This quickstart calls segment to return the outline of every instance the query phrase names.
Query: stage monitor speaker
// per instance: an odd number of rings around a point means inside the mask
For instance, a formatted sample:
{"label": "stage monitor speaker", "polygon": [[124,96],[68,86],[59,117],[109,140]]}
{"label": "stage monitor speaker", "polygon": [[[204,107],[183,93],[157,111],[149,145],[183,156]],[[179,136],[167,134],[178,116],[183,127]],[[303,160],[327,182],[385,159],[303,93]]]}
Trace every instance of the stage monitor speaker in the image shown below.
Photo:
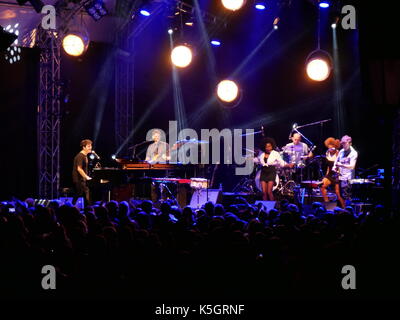
{"label": "stage monitor speaker", "polygon": [[255,205],[258,206],[260,202],[262,204],[262,208],[268,213],[270,210],[275,208],[277,201],[255,201]]}
{"label": "stage monitor speaker", "polygon": [[201,208],[206,202],[210,201],[214,203],[214,204],[219,202],[222,196],[222,194],[221,190],[217,189],[208,189],[208,193],[206,189],[201,189],[193,192],[189,207],[194,208]]}

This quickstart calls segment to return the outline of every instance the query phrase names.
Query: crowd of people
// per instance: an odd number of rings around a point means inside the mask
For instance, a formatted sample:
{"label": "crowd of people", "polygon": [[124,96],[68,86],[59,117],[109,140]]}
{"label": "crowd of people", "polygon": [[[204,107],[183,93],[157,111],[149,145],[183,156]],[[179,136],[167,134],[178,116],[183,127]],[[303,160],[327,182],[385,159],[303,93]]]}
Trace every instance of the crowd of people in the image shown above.
{"label": "crowd of people", "polygon": [[[305,215],[299,207],[284,200],[275,208],[267,212],[261,205],[255,206],[238,197],[233,204],[225,206],[208,202],[200,209],[180,208],[170,200],[161,203],[157,209],[151,201],[99,202],[80,210],[72,205],[53,201],[46,206],[35,204],[34,200],[3,202],[0,206],[0,254],[1,296],[9,298],[113,298],[157,299],[168,298],[195,299],[203,298],[272,299],[290,298],[297,299],[333,297],[338,298],[389,296],[399,283],[394,277],[399,266],[395,251],[400,235],[397,231],[399,224],[397,216],[391,214],[382,206],[376,206],[368,212],[355,213],[353,207],[339,208],[328,212],[321,203],[313,203],[310,214]],[[342,269],[346,265],[353,265],[357,271],[357,290],[344,290],[341,285]],[[57,272],[57,289],[45,291],[41,286],[43,265],[53,265]]]}

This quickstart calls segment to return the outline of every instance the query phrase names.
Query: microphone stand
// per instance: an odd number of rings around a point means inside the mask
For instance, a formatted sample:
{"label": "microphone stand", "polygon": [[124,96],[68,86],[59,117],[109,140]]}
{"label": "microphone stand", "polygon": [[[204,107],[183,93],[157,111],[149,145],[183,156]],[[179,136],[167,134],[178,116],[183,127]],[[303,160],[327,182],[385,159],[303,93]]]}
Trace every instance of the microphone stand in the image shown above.
{"label": "microphone stand", "polygon": [[294,131],[300,135],[306,142],[308,144],[312,146],[310,147],[314,147],[315,145],[301,133],[298,129],[301,128],[315,125],[320,124],[322,125],[323,123],[331,121],[331,119],[328,119],[319,121],[311,123],[310,123],[303,125],[293,127],[291,133]]}
{"label": "microphone stand", "polygon": [[309,139],[304,136],[301,132],[297,130],[298,127],[294,128],[293,127],[293,131],[294,131],[300,135],[306,142],[307,144],[311,145],[312,148],[314,145]]}
{"label": "microphone stand", "polygon": [[153,142],[151,141],[146,141],[148,140],[144,141],[140,143],[136,144],[132,147],[129,149],[133,149],[133,153],[132,156],[134,161],[137,160],[139,160],[136,155],[136,149],[137,147],[145,144],[148,143]]}
{"label": "microphone stand", "polygon": [[320,124],[331,121],[331,119],[325,119],[327,120],[322,120],[320,121],[307,124],[299,126],[296,126],[296,128],[300,128],[314,125]]}

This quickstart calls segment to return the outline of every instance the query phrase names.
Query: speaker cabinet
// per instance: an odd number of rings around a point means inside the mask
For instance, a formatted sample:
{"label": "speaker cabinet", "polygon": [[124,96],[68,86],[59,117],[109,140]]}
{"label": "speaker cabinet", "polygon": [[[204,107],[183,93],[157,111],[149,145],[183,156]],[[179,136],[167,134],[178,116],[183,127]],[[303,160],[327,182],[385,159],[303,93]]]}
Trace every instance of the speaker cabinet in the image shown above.
{"label": "speaker cabinet", "polygon": [[193,208],[201,208],[206,202],[210,201],[214,203],[216,203],[220,202],[222,195],[222,194],[221,190],[217,189],[201,189],[193,192],[191,200],[189,206]]}

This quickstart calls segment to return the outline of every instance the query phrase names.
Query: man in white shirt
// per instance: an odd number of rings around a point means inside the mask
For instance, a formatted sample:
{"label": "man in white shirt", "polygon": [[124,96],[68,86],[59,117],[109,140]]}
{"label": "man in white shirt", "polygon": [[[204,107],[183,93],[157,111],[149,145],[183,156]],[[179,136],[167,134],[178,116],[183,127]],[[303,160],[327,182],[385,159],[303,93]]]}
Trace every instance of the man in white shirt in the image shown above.
{"label": "man in white shirt", "polygon": [[161,133],[159,130],[155,129],[152,132],[152,138],[154,142],[148,147],[145,160],[151,163],[164,162],[168,159],[169,147],[168,143],[161,141]]}
{"label": "man in white shirt", "polygon": [[[337,158],[333,166],[333,171],[337,172],[339,175],[340,189],[343,199],[349,202],[351,199],[351,189],[350,180],[354,178],[356,162],[357,162],[358,154],[356,150],[352,146],[352,139],[349,135],[344,135],[341,140],[342,149],[339,153]],[[341,206],[344,207],[345,203],[341,203]]]}

